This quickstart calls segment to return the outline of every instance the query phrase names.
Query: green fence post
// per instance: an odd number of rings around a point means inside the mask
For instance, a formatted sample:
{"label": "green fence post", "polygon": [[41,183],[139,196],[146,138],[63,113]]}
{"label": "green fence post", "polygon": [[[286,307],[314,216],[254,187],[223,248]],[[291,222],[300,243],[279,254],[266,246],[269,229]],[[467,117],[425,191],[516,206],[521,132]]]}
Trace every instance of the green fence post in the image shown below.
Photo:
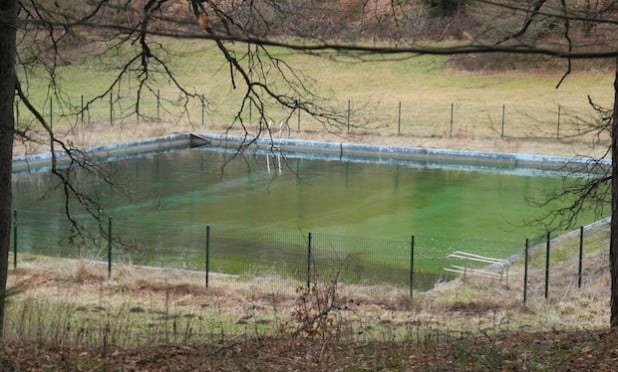
{"label": "green fence post", "polygon": [[205,256],[205,287],[208,288],[209,286],[209,280],[210,252],[210,227],[208,224],[206,227],[206,235]]}
{"label": "green fence post", "polygon": [[17,267],[17,259],[18,237],[18,211],[14,209],[13,230],[13,266],[15,270]]}
{"label": "green fence post", "polygon": [[557,131],[556,138],[559,139],[560,137],[560,130],[561,112],[561,107],[562,106],[558,105],[558,109],[557,126]]}
{"label": "green fence post", "polygon": [[297,131],[300,132],[301,130],[301,116],[300,103],[298,99],[294,102],[296,102],[297,116]]}
{"label": "green fence post", "polygon": [[412,234],[410,243],[411,245],[410,265],[409,286],[409,295],[411,299],[413,295],[414,274],[414,258],[415,240],[415,236],[413,235]]}
{"label": "green fence post", "polygon": [[502,107],[501,125],[501,139],[505,138],[504,137],[505,119],[505,104],[503,104]]}
{"label": "green fence post", "polygon": [[310,288],[311,274],[311,260],[312,238],[312,234],[310,231],[308,234],[308,240],[307,261],[307,286],[308,290]]}
{"label": "green fence post", "polygon": [[50,96],[49,109],[50,110],[49,117],[49,126],[52,127],[53,127],[53,97]]}
{"label": "green fence post", "polygon": [[110,88],[109,97],[109,117],[110,125],[113,126],[113,94],[111,89]]}
{"label": "green fence post", "polygon": [[205,104],[203,100],[201,102],[201,123],[202,127],[204,127],[205,121]]}
{"label": "green fence post", "polygon": [[348,100],[347,115],[347,130],[348,134],[350,132],[350,128],[351,112],[351,100]]}
{"label": "green fence post", "polygon": [[160,90],[157,90],[156,98],[157,110],[157,121],[160,121]]}
{"label": "green fence post", "polygon": [[551,240],[550,233],[548,230],[547,234],[546,243],[546,253],[545,274],[545,299],[548,299],[549,279],[550,259],[550,247],[551,243],[550,242]]}
{"label": "green fence post", "polygon": [[399,101],[398,106],[398,136],[402,135],[401,134],[401,119],[402,105],[401,101]]}
{"label": "green fence post", "polygon": [[527,294],[528,274],[528,270],[529,248],[529,240],[527,237],[525,241],[524,264],[524,273],[523,294],[523,301],[524,305],[526,304],[527,300]]}
{"label": "green fence post", "polygon": [[581,288],[582,282],[583,261],[583,243],[584,227],[580,225],[579,249],[579,255],[578,276],[578,288]]}
{"label": "green fence post", "polygon": [[450,125],[449,138],[452,138],[453,132],[454,113],[454,103],[451,103],[450,110]]}
{"label": "green fence post", "polygon": [[112,217],[108,215],[108,279],[111,279],[112,263]]}

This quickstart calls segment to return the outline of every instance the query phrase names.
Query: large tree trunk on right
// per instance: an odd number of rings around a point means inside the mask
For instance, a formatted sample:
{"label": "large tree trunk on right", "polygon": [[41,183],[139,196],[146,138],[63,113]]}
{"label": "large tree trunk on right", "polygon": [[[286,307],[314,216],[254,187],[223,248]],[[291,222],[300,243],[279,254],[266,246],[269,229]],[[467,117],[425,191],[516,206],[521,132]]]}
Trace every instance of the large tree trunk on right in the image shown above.
{"label": "large tree trunk on right", "polygon": [[618,58],[616,59],[614,89],[614,98],[613,111],[611,125],[612,147],[612,188],[612,210],[610,240],[610,264],[611,286],[611,301],[610,324],[610,328],[618,328]]}
{"label": "large tree trunk on right", "polygon": [[14,100],[16,81],[15,69],[16,55],[17,0],[0,0],[0,7],[0,338],[3,334],[6,298],[5,294],[8,271],[8,255],[10,248],[10,243],[12,208],[12,189],[11,185],[13,140],[14,130]]}

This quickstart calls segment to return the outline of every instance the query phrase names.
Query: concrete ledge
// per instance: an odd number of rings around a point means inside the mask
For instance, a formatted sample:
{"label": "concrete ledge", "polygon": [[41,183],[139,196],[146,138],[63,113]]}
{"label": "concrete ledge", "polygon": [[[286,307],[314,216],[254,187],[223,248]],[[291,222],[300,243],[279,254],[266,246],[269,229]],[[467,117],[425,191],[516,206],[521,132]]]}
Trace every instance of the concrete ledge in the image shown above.
{"label": "concrete ledge", "polygon": [[[200,137],[209,139],[212,145],[230,149],[237,148],[242,144],[254,141],[258,147],[271,148],[282,151],[291,151],[338,154],[340,158],[347,156],[357,156],[425,161],[430,161],[434,163],[462,163],[472,165],[481,165],[503,167],[508,168],[523,167],[547,170],[583,170],[595,159],[582,157],[576,157],[572,158],[559,156],[488,152],[461,150],[435,149],[428,148],[375,145],[310,141],[281,138],[282,139],[260,138],[256,140],[251,137],[233,136],[203,133]],[[603,159],[599,164],[603,167],[611,167],[611,161]]]}
{"label": "concrete ledge", "polygon": [[[191,142],[190,134],[186,133],[182,133],[147,139],[101,146],[89,147],[82,150],[85,154],[101,160],[113,160],[137,154],[145,154],[163,151],[186,148],[190,146]],[[24,156],[18,156],[13,159],[13,171],[18,172],[32,170],[36,170],[47,169],[51,166],[52,152],[43,153]],[[56,157],[60,165],[67,162],[69,159],[68,155],[63,151],[55,151]]]}
{"label": "concrete ledge", "polygon": [[[510,169],[521,168],[530,168],[542,170],[581,171],[594,160],[590,158],[571,158],[558,156],[505,153],[392,146],[311,141],[282,138],[258,138],[205,133],[194,134],[182,133],[135,141],[85,148],[83,152],[99,160],[114,160],[125,157],[192,147],[208,146],[234,151],[245,144],[258,150],[291,152],[310,154],[326,154],[328,159],[336,159],[361,161],[365,159],[369,161],[386,162],[390,160],[412,160],[437,166],[450,163],[473,166],[486,166]],[[52,153],[46,153],[15,157],[13,161],[14,172],[45,169],[51,166]],[[56,154],[59,164],[68,161],[68,155],[62,151],[57,151]],[[602,167],[609,167],[612,163],[608,160],[604,160],[599,163]]]}

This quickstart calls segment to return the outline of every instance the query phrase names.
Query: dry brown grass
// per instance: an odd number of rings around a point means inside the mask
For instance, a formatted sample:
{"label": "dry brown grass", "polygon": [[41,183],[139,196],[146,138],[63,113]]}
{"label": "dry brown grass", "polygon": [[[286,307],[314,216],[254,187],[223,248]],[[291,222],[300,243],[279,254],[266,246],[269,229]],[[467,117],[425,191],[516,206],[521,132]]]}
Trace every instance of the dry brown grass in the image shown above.
{"label": "dry brown grass", "polygon": [[[400,338],[409,336],[412,327],[438,327],[449,331],[472,332],[481,327],[491,326],[497,329],[529,329],[542,330],[578,327],[591,328],[605,327],[608,323],[608,309],[607,238],[605,233],[591,234],[587,245],[582,288],[577,288],[576,263],[570,244],[575,237],[557,243],[552,252],[554,259],[551,269],[549,300],[543,297],[544,281],[543,252],[536,253],[530,261],[528,303],[523,305],[523,268],[521,263],[511,267],[508,282],[468,277],[441,285],[426,293],[415,293],[411,299],[407,289],[384,285],[369,286],[338,282],[336,293],[335,313],[340,324],[346,324],[345,338],[380,339],[389,335]],[[10,283],[22,285],[27,290],[18,298],[17,305],[27,299],[56,307],[104,309],[106,314],[124,309],[141,309],[145,312],[173,314],[177,317],[190,316],[204,320],[204,329],[212,328],[215,323],[223,332],[232,334],[245,331],[247,326],[260,324],[260,332],[271,334],[297,326],[290,315],[298,297],[297,288],[302,288],[304,283],[273,275],[251,277],[211,274],[209,288],[205,288],[203,272],[121,265],[114,267],[113,276],[108,281],[106,265],[83,260],[65,260],[35,257],[19,262],[19,269],[10,272]],[[318,287],[327,291],[328,283]]]}
{"label": "dry brown grass", "polygon": [[[570,157],[579,155],[594,156],[602,156],[607,148],[601,145],[593,146],[586,142],[565,140],[559,141],[547,139],[515,139],[475,138],[459,131],[452,139],[448,135],[437,137],[422,137],[387,135],[369,131],[346,133],[336,133],[323,130],[315,131],[289,132],[287,137],[301,139],[319,141],[373,144],[395,146],[470,150],[479,151],[557,155]],[[242,134],[239,130],[228,131],[228,127],[208,128],[208,130],[185,123],[174,123],[162,122],[158,123],[138,124],[122,131],[104,124],[92,124],[83,128],[77,128],[65,134],[60,134],[59,138],[70,142],[79,147],[95,146],[156,137],[168,134],[186,132],[202,132]],[[37,143],[31,142],[26,144],[16,143],[14,151],[15,155],[31,154],[48,151],[50,146],[42,139]]]}
{"label": "dry brown grass", "polygon": [[[297,132],[297,116],[289,117],[290,130],[284,136],[329,141],[389,144],[393,145],[563,155],[600,155],[607,148],[608,138],[595,145],[591,135],[580,135],[576,125],[589,124],[597,117],[588,103],[588,94],[597,104],[611,108],[613,74],[602,71],[574,71],[559,89],[554,88],[564,71],[512,71],[496,73],[475,73],[444,68],[444,59],[429,56],[408,61],[389,61],[358,63],[337,62],[322,58],[285,54],[292,65],[315,82],[316,90],[328,98],[316,104],[332,105],[345,118],[349,99],[351,103],[351,134],[344,128],[326,128],[305,114],[301,115],[301,131]],[[229,74],[216,63],[199,63],[214,70],[195,75],[191,58],[177,61],[191,65],[186,71],[181,67],[178,73],[211,100],[202,124],[201,105],[191,105],[187,108],[192,122],[180,115],[180,109],[171,100],[162,108],[161,120],[157,122],[152,97],[145,97],[143,102],[145,113],[155,117],[148,122],[138,121],[132,113],[126,112],[111,125],[108,118],[106,101],[98,104],[84,124],[75,124],[75,117],[59,119],[53,126],[58,136],[79,146],[91,146],[158,136],[171,133],[191,131],[225,133],[240,106],[241,92],[229,89]],[[67,83],[73,93],[83,91],[84,71],[68,69]],[[16,145],[15,154],[48,151],[48,139],[41,138],[40,144]],[[276,105],[268,108],[269,118],[277,125],[289,116]],[[257,113],[254,107],[252,121],[246,111],[242,115],[249,131],[255,131]],[[176,97],[178,93],[174,86],[161,86],[161,96]],[[130,107],[135,91],[123,92],[122,107]],[[558,106],[561,107],[561,140],[555,140]],[[200,47],[194,58],[213,58],[209,50]],[[505,137],[501,138],[502,105],[505,105]],[[454,120],[452,137],[450,126],[450,104],[454,104]],[[398,136],[398,106],[401,102],[401,136]],[[180,43],[177,48],[198,48],[192,44]],[[23,112],[21,120],[28,121]],[[238,133],[238,126],[231,131]]]}
{"label": "dry brown grass", "polygon": [[481,370],[594,367],[595,370],[611,370],[616,334],[607,331],[608,318],[607,227],[587,234],[583,286],[579,289],[574,278],[573,242],[578,236],[564,238],[554,244],[549,300],[543,299],[543,251],[536,252],[531,261],[529,301],[525,306],[522,302],[523,268],[519,262],[511,268],[508,282],[475,278],[460,279],[438,286],[434,290],[409,297],[407,289],[384,285],[366,286],[339,282],[324,323],[327,333],[309,334],[298,320],[299,296],[308,296],[310,316],[327,307],[314,301],[329,290],[329,283],[318,284],[316,292],[298,291],[303,283],[271,275],[252,277],[211,274],[210,287],[205,289],[203,273],[183,270],[117,265],[110,280],[105,265],[90,261],[21,256],[17,269],[9,273],[10,285],[20,285],[25,291],[11,299],[6,326],[6,347],[0,358],[4,368],[23,369],[105,370],[123,368],[130,370],[183,370],[200,368],[208,370],[269,369],[293,368],[297,370],[354,369],[416,369]]}

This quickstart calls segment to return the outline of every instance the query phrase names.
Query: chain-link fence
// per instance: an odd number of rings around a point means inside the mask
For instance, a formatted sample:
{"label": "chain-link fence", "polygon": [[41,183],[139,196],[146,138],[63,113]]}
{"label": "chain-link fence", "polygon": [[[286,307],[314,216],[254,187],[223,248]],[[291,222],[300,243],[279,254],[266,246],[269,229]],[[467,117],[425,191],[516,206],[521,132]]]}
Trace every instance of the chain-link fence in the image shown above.
{"label": "chain-link fence", "polygon": [[[571,108],[565,105],[534,101],[535,102],[494,105],[462,99],[428,104],[422,101],[394,100],[372,104],[343,99],[339,102],[331,102],[332,108],[341,114],[339,126],[326,128],[331,132],[373,134],[383,136],[402,136],[432,138],[542,139],[580,141],[588,143],[609,143],[609,134],[598,129],[598,120],[594,112],[581,113],[581,108]],[[226,129],[238,114],[249,131],[264,123],[258,117],[258,110],[250,104],[239,114],[238,107],[232,103],[222,103],[215,107],[206,107],[203,103],[193,102],[179,108],[157,90],[152,97],[145,97],[139,103],[146,118],[136,117],[133,108],[133,97],[129,95],[123,98],[103,99],[84,106],[89,99],[83,95],[67,98],[68,103],[54,105],[54,99],[50,98],[44,114],[54,127],[65,125],[74,128],[87,128],[92,124],[120,125],[142,121],[157,122],[188,120],[193,126],[215,131]],[[292,115],[281,107],[268,107],[268,120],[274,131],[280,131],[282,136],[290,132],[314,132],[324,130],[324,125],[320,120],[298,110]],[[16,102],[16,125],[28,125],[33,119],[27,111],[18,109],[21,104]]]}
{"label": "chain-link fence", "polygon": [[599,285],[591,282],[597,280],[604,281],[605,274],[609,273],[609,260],[608,256],[609,230],[608,226],[610,219],[606,218],[589,225],[580,227],[570,231],[548,233],[544,235],[527,239],[525,249],[521,256],[523,264],[523,301],[532,298],[542,298],[549,299],[559,296],[568,296],[570,292],[580,289],[587,284]]}
{"label": "chain-link fence", "polygon": [[[387,284],[412,290],[428,290],[438,283],[463,275],[486,276],[508,282],[508,268],[517,260],[525,262],[524,286],[524,301],[530,284],[532,293],[539,292],[544,284],[544,296],[549,296],[551,263],[569,257],[580,257],[572,263],[572,276],[580,287],[584,273],[582,267],[584,248],[589,245],[594,247],[602,237],[596,232],[586,235],[584,227],[570,232],[541,235],[522,242],[475,239],[448,239],[436,236],[411,235],[409,239],[395,239],[317,232],[272,232],[247,229],[233,231],[205,225],[181,223],[144,223],[134,219],[104,217],[98,220],[86,215],[67,215],[29,211],[15,211],[13,237],[14,265],[18,264],[17,257],[26,254],[46,255],[106,262],[111,276],[114,264],[121,263],[150,266],[179,268],[204,272],[207,287],[210,273],[224,273],[248,276],[273,274],[296,279],[310,285],[320,282],[336,281],[365,284]],[[550,249],[559,242],[559,250]]]}

